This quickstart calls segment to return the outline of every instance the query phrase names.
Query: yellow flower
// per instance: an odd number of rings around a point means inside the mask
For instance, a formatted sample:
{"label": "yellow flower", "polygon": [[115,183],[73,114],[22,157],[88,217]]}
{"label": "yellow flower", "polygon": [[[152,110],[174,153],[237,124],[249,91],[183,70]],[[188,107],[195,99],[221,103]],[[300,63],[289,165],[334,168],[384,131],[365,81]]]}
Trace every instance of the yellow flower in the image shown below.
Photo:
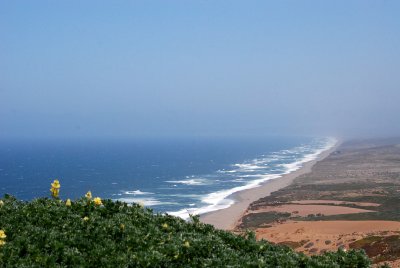
{"label": "yellow flower", "polygon": [[0,202],[0,207],[4,205],[4,203],[1,199]]}
{"label": "yellow flower", "polygon": [[93,202],[97,205],[102,205],[102,201],[100,197],[97,197],[93,199]]}
{"label": "yellow flower", "polygon": [[69,199],[68,198],[65,204],[67,206],[71,206],[71,200]]}
{"label": "yellow flower", "polygon": [[52,195],[53,198],[58,198],[59,196],[60,184],[58,180],[54,180],[52,184],[51,182],[51,187],[50,191]]}
{"label": "yellow flower", "polygon": [[184,247],[189,248],[190,247],[190,243],[188,241],[184,241],[186,242],[183,244]]}
{"label": "yellow flower", "polygon": [[52,197],[57,198],[59,197],[59,189],[53,188],[51,188],[50,191],[52,195]]}
{"label": "yellow flower", "polygon": [[85,221],[88,221],[89,219],[90,218],[86,216],[82,219]]}
{"label": "yellow flower", "polygon": [[125,225],[124,224],[120,224],[120,229],[123,230],[125,229]]}
{"label": "yellow flower", "polygon": [[7,237],[4,231],[5,230],[0,230],[0,246],[4,245],[6,242],[4,241],[6,238]]}
{"label": "yellow flower", "polygon": [[169,227],[167,223],[163,223],[165,224],[162,224],[162,228],[167,229],[169,228],[167,227]]}
{"label": "yellow flower", "polygon": [[91,199],[92,198],[92,194],[91,191],[88,191],[85,196],[87,199]]}
{"label": "yellow flower", "polygon": [[51,187],[57,189],[61,188],[60,187],[60,184],[58,180],[54,180],[52,184],[51,182]]}
{"label": "yellow flower", "polygon": [[5,230],[0,230],[0,239],[5,239],[7,237],[4,231]]}

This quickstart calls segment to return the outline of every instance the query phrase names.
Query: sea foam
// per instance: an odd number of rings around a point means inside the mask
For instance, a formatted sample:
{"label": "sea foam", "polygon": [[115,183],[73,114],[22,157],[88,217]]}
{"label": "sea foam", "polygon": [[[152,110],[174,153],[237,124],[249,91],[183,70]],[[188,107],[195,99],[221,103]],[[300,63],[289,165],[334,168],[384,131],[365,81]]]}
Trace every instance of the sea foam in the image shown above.
{"label": "sea foam", "polygon": [[153,194],[155,193],[147,192],[143,192],[139,190],[136,190],[132,191],[124,191],[124,194],[127,195],[146,195]]}
{"label": "sea foam", "polygon": [[154,198],[119,198],[115,200],[117,200],[123,202],[130,203],[134,203],[143,204],[143,205],[148,207],[160,205],[176,205],[176,203],[174,202],[163,202]]}
{"label": "sea foam", "polygon": [[[184,219],[188,219],[190,215],[198,215],[222,209],[227,208],[234,204],[235,202],[232,195],[240,191],[251,189],[257,187],[270,180],[277,179],[283,176],[299,169],[307,162],[315,160],[320,154],[334,146],[338,141],[334,138],[327,138],[323,144],[316,147],[304,145],[288,150],[283,150],[279,152],[275,152],[262,158],[253,160],[245,163],[234,164],[232,170],[219,170],[218,173],[232,174],[229,176],[234,176],[233,181],[239,182],[244,178],[254,178],[243,185],[210,193],[201,198],[201,202],[202,206],[194,207],[191,203],[190,207],[175,211],[167,212],[168,214],[180,217]],[[266,169],[266,174],[244,174],[250,172],[262,170],[262,169]],[[271,170],[267,168],[270,164],[274,171],[280,170],[280,173],[276,174],[270,174]],[[288,158],[293,159],[285,163],[275,163]]]}
{"label": "sea foam", "polygon": [[195,179],[180,180],[176,180],[166,181],[166,182],[174,184],[194,185],[206,185],[211,184],[211,182],[205,179],[202,179],[199,178]]}

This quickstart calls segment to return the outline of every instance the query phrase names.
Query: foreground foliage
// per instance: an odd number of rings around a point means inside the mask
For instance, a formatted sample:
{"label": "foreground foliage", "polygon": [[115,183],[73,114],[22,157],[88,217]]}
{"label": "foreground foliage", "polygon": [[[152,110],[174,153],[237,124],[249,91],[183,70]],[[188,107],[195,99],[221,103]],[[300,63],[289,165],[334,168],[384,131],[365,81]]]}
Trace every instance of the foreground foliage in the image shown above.
{"label": "foreground foliage", "polygon": [[43,198],[28,202],[20,201],[10,196],[5,196],[0,203],[0,228],[6,235],[4,242],[0,247],[0,267],[212,267],[357,267],[369,267],[370,261],[363,252],[356,251],[328,253],[318,256],[310,257],[297,253],[286,247],[274,245],[265,241],[256,241],[254,235],[250,233],[243,237],[224,231],[214,229],[211,225],[200,223],[197,217],[193,217],[191,222],[167,215],[155,214],[150,210],[135,204],[131,206],[122,202],[107,200],[97,203],[87,198],[65,202],[60,200]]}

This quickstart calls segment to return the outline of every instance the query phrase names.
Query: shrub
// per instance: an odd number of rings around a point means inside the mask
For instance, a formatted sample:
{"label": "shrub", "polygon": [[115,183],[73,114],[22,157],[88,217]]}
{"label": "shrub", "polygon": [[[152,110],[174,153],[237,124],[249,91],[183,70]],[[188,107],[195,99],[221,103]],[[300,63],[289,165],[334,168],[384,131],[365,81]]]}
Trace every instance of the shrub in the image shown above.
{"label": "shrub", "polygon": [[191,223],[169,215],[154,214],[152,210],[144,208],[136,204],[130,205],[119,201],[105,200],[96,203],[86,198],[66,202],[56,199],[40,198],[28,202],[18,200],[6,194],[0,207],[0,228],[6,235],[4,244],[0,246],[0,267],[222,267],[369,267],[370,261],[363,252],[351,250],[347,252],[341,251],[310,257],[295,252],[285,246],[274,245],[266,241],[256,241],[254,233],[238,236],[226,231],[217,230],[212,226],[199,222],[198,217],[192,217]]}

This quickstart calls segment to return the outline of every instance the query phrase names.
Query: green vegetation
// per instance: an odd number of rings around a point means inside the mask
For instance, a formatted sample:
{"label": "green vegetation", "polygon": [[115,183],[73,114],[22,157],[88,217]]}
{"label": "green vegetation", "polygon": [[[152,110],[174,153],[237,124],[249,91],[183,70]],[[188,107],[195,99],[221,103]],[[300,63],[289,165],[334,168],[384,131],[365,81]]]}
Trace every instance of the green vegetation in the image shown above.
{"label": "green vegetation", "polygon": [[285,220],[290,218],[291,214],[292,213],[284,213],[272,211],[270,212],[265,212],[251,213],[244,216],[243,216],[241,224],[239,226],[240,229],[253,229],[261,227],[266,227],[269,223],[273,223],[273,222]]}
{"label": "green vegetation", "polygon": [[289,247],[293,249],[295,249],[301,247],[306,244],[309,240],[303,240],[301,241],[286,241],[278,243],[280,245],[284,245]]}
{"label": "green vegetation", "polygon": [[389,220],[400,221],[400,213],[398,212],[370,212],[366,213],[346,214],[343,214],[324,216],[325,215],[312,217],[303,218],[299,217],[295,218],[296,221],[319,221],[324,220],[322,221],[343,220],[359,221],[374,220]]}
{"label": "green vegetation", "polygon": [[370,261],[363,252],[352,250],[347,252],[339,251],[318,256],[308,257],[285,246],[274,245],[266,241],[256,241],[253,233],[248,232],[245,236],[238,236],[229,232],[214,229],[211,225],[200,223],[197,217],[192,217],[191,223],[168,215],[155,214],[149,209],[143,208],[137,204],[131,205],[118,201],[84,198],[74,201],[43,198],[27,202],[18,200],[11,196],[6,196],[0,201],[0,230],[5,232],[1,235],[0,256],[0,267],[7,267],[369,267]]}

